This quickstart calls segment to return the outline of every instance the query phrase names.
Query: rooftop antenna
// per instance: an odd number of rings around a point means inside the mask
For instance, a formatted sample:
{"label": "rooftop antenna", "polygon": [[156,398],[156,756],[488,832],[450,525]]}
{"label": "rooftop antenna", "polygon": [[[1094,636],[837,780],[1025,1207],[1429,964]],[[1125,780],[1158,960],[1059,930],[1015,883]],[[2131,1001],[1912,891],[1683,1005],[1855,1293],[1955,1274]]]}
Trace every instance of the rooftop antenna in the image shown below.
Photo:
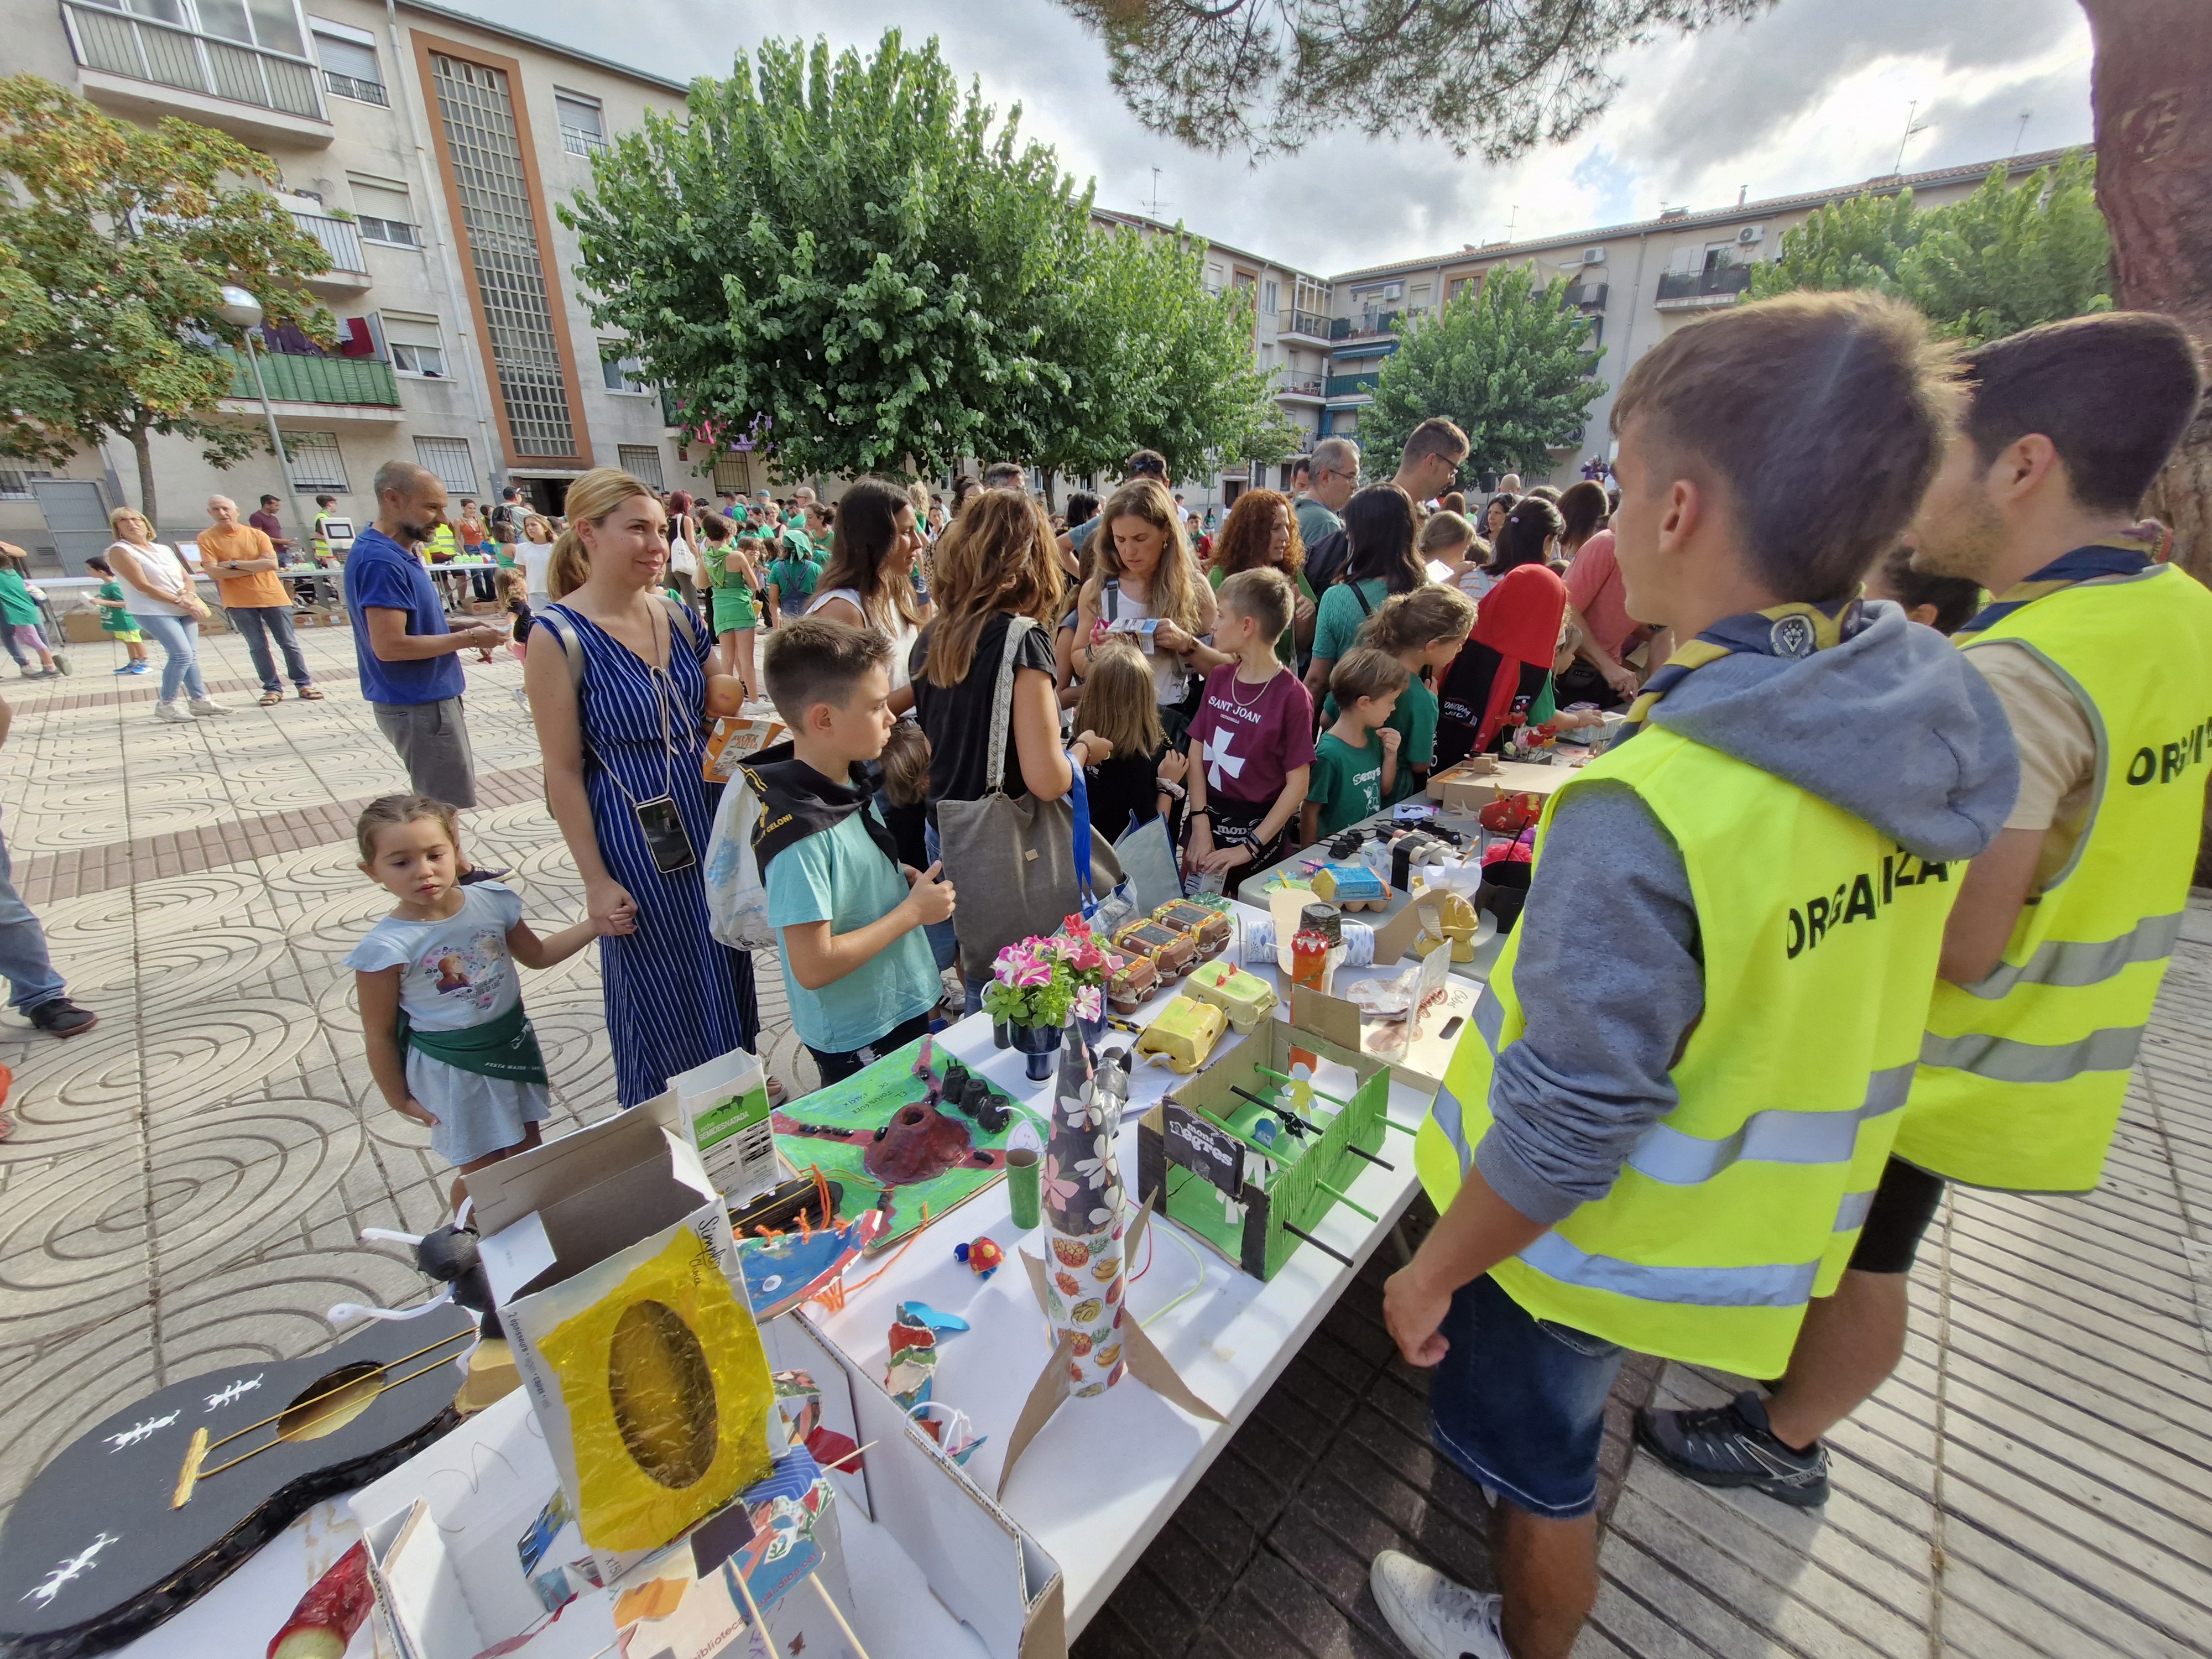
{"label": "rooftop antenna", "polygon": [[1507,232],[1506,241],[1510,242],[1513,239],[1517,222],[1517,204],[1512,204]]}
{"label": "rooftop antenna", "polygon": [[2008,159],[2020,152],[2026,127],[2032,118],[2033,109],[2021,112],[2012,149],[2008,153]]}
{"label": "rooftop antenna", "polygon": [[1896,163],[1893,169],[1893,173],[1901,173],[1905,149],[1912,137],[1925,130],[1925,124],[1916,124],[1914,118],[1917,114],[1917,100],[1909,104],[1907,121],[1901,138]]}
{"label": "rooftop antenna", "polygon": [[1158,195],[1158,187],[1162,169],[1153,166],[1151,170],[1152,175],[1153,187],[1148,216],[1158,220],[1161,205]]}
{"label": "rooftop antenna", "polygon": [[1740,208],[1746,204],[1747,195],[1747,185],[1740,185],[1738,205]]}

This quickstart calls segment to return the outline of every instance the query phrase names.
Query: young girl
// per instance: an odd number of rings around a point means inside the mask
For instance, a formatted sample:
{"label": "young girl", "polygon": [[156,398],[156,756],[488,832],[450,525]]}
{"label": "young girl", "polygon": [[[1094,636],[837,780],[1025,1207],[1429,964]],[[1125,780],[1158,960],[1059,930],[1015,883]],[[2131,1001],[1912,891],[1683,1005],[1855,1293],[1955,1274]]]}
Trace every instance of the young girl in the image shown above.
{"label": "young girl", "polygon": [[108,560],[102,555],[87,559],[88,567],[103,580],[94,598],[102,628],[111,639],[125,645],[127,655],[126,665],[113,671],[116,674],[141,675],[150,671],[141,628],[129,608],[127,598]]}
{"label": "young girl", "polygon": [[1171,843],[1176,841],[1188,758],[1167,744],[1150,666],[1132,641],[1110,636],[1093,652],[1091,671],[1081,686],[1074,720],[1079,730],[1094,732],[1112,746],[1112,756],[1085,768],[1091,824],[1110,842],[1134,826],[1166,814]]}
{"label": "young girl", "polygon": [[43,666],[35,672],[28,668],[27,659],[19,655],[23,678],[51,678],[59,673],[53,655],[39,626],[41,615],[38,601],[44,595],[27,584],[24,575],[28,562],[16,552],[0,552],[0,623],[9,629],[10,641],[18,653],[36,653]]}
{"label": "young girl", "polygon": [[[1387,653],[1407,668],[1410,678],[1386,725],[1401,733],[1395,789],[1385,804],[1421,793],[1432,764],[1440,709],[1434,681],[1455,661],[1475,623],[1477,608],[1459,589],[1438,586],[1428,586],[1388,599],[1358,636],[1358,643]],[[1323,720],[1334,720],[1338,712],[1333,696],[1322,710]]]}
{"label": "young girl", "polygon": [[[541,939],[523,920],[520,899],[495,880],[457,885],[459,860],[455,809],[418,795],[391,795],[371,802],[357,822],[361,869],[392,893],[398,903],[344,959],[354,969],[371,1073],[393,1110],[433,1129],[432,1149],[458,1170],[451,1201],[459,1209],[469,1173],[538,1143],[550,1095],[543,1057],[522,1005],[514,963],[548,969],[574,955],[603,932],[599,923],[589,919]],[[635,922],[610,919],[604,931],[625,933]]]}
{"label": "young girl", "polygon": [[488,526],[474,501],[464,501],[459,531],[464,551],[470,556],[490,558],[493,551]]}
{"label": "young girl", "polygon": [[708,512],[700,517],[703,566],[712,595],[713,621],[721,674],[738,677],[748,701],[760,695],[754,645],[757,617],[755,598],[763,583],[753,555],[766,545],[755,538],[737,538],[732,524],[717,512]]}
{"label": "young girl", "polygon": [[1142,477],[1123,486],[1108,501],[1091,544],[1096,553],[1093,569],[1079,598],[1073,672],[1088,678],[1091,651],[1113,632],[1126,632],[1127,624],[1152,620],[1149,647],[1140,644],[1152,667],[1156,696],[1169,741],[1178,747],[1196,708],[1191,680],[1232,659],[1202,641],[1213,629],[1216,611],[1213,592],[1195,569],[1181,514],[1165,488],[1155,479]]}
{"label": "young girl", "polygon": [[507,568],[496,572],[497,599],[505,614],[515,618],[508,648],[517,660],[526,660],[526,642],[535,617],[528,600],[528,581],[520,569]]}

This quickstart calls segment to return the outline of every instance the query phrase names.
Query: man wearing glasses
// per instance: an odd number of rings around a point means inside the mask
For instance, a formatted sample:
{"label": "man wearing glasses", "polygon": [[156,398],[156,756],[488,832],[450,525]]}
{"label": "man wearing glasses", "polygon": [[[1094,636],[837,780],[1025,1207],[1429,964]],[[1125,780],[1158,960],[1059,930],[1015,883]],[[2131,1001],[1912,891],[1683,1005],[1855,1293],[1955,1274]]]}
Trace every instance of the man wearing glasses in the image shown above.
{"label": "man wearing glasses", "polygon": [[1316,594],[1338,575],[1347,553],[1340,513],[1358,487],[1359,453],[1356,445],[1348,439],[1335,436],[1321,439],[1311,453],[1308,489],[1295,504],[1301,540],[1306,551],[1305,574]]}

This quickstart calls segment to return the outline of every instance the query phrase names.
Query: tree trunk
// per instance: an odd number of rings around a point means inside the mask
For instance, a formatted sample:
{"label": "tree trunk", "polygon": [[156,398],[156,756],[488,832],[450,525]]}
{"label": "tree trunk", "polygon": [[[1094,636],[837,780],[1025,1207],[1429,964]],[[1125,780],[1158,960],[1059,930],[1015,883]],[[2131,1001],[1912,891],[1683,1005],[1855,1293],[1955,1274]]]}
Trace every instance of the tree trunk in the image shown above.
{"label": "tree trunk", "polygon": [[[2201,0],[2081,0],[2094,39],[2093,98],[2098,200],[2112,235],[2116,305],[2172,315],[2212,356],[2212,32]],[[2154,490],[2147,506],[2176,530],[2174,560],[2200,579],[2212,581],[2212,401],[2207,401]]]}
{"label": "tree trunk", "polygon": [[131,434],[131,441],[136,459],[142,498],[140,510],[146,520],[149,532],[157,534],[157,506],[153,464],[150,450],[150,433],[142,426]]}

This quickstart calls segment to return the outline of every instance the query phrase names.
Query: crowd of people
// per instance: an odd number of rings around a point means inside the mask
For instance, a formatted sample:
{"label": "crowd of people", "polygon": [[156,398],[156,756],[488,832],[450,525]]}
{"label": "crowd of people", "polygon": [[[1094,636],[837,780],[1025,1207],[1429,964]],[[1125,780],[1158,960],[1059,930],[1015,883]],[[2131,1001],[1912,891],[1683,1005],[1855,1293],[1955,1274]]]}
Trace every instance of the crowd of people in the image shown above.
{"label": "crowd of people", "polygon": [[[1827,1493],[1823,1436],[1869,1395],[1903,1352],[1906,1273],[1948,1180],[2034,1193],[2094,1188],[2178,924],[2202,829],[2212,597],[2166,562],[2170,537],[2135,514],[2200,404],[2201,366],[2178,327],[2133,313],[2057,324],[1952,355],[1899,302],[1824,294],[1747,304],[1678,331],[1637,362],[1616,397],[1612,476],[1463,495],[1468,437],[1442,417],[1413,429],[1389,478],[1368,481],[1349,437],[1321,440],[1282,492],[1255,487],[1195,518],[1155,452],[1131,454],[1115,488],[1051,512],[1011,462],[929,486],[862,477],[836,495],[701,499],[602,467],[571,483],[558,519],[526,511],[512,489],[488,514],[401,461],[375,475],[376,514],[343,559],[362,690],[411,783],[362,817],[361,865],[398,902],[354,954],[375,1079],[460,1175],[536,1141],[546,1080],[514,977],[599,941],[617,1098],[626,1108],[759,1033],[754,956],[719,935],[702,871],[720,790],[702,779],[710,720],[765,698],[787,731],[740,771],[760,805],[752,851],[797,1035],[829,1083],[980,1003],[999,946],[1056,925],[1006,870],[1064,868],[1149,834],[1218,890],[1391,806],[1467,756],[1529,754],[1593,724],[1618,734],[1553,797],[1522,915],[1420,1134],[1416,1164],[1442,1219],[1386,1291],[1386,1321],[1408,1362],[1434,1368],[1433,1431],[1450,1461],[1498,1496],[1499,1595],[1477,1594],[1403,1554],[1376,1558],[1370,1583],[1391,1627],[1421,1659],[1559,1659],[1595,1596],[1594,1509],[1604,1402],[1630,1349],[1778,1381],[1714,1411],[1646,1411],[1638,1438],[1692,1479],[1816,1505]],[[291,634],[281,525],[217,497],[191,559],[121,508],[96,602],[137,672],[162,647],[160,719],[216,714],[197,661],[194,565],[215,577],[270,703],[320,696]],[[506,645],[520,655],[553,816],[584,884],[585,918],[541,939],[513,892],[468,860],[459,811],[477,804],[461,655]],[[93,1022],[64,997],[21,902],[0,883],[0,963],[34,1023],[63,1036]],[[489,556],[489,619],[454,624],[431,575],[442,550]],[[44,645],[14,623],[19,573],[0,569],[0,605],[26,654]]]}

